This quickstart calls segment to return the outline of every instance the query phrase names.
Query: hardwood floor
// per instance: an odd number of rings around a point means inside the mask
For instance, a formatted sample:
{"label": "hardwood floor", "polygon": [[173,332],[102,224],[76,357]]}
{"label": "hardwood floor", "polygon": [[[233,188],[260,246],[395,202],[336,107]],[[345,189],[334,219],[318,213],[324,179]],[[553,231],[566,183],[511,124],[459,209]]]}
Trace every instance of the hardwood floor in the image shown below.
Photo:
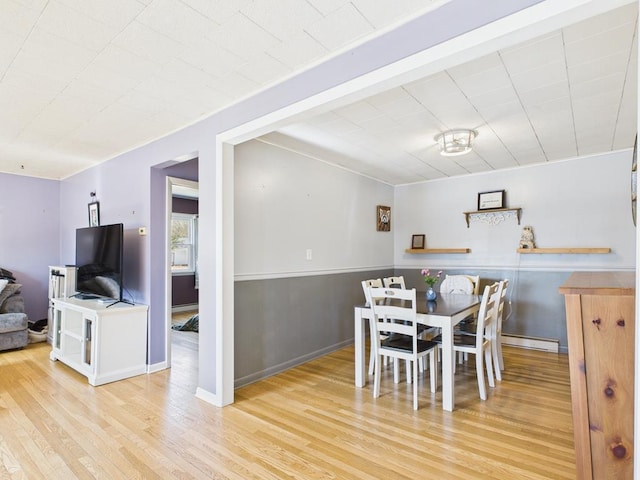
{"label": "hardwood floor", "polygon": [[[173,479],[276,479],[287,478],[310,479],[575,479],[569,378],[567,356],[505,347],[506,370],[502,383],[490,390],[487,402],[479,402],[473,364],[458,367],[456,383],[457,408],[453,413],[441,411],[439,393],[430,394],[427,380],[420,397],[420,409],[413,412],[411,387],[404,383],[394,385],[390,376],[382,380],[381,397],[373,400],[370,384],[361,390],[353,386],[353,347],[349,347],[273,377],[239,389],[234,404],[221,410],[194,397],[198,377],[190,368],[176,368],[95,387],[65,365],[48,360],[49,346],[40,342],[18,351],[0,352],[0,478],[23,479],[124,478]],[[174,363],[179,354],[174,347]]]}

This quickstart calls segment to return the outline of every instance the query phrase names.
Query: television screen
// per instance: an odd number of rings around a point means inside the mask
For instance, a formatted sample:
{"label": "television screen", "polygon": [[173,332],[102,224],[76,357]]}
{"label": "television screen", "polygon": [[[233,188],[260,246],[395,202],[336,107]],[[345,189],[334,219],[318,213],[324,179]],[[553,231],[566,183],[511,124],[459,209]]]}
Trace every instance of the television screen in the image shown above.
{"label": "television screen", "polygon": [[93,298],[106,297],[121,301],[122,297],[123,245],[123,224],[115,224],[101,226],[76,229],[76,265],[77,269],[76,286],[77,296],[81,298]]}

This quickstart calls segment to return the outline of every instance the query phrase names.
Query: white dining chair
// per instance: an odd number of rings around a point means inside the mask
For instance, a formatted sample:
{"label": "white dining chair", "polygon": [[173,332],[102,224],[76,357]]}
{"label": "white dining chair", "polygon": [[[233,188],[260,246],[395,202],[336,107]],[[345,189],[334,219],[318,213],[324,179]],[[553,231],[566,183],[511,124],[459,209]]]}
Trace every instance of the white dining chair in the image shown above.
{"label": "white dining chair", "polygon": [[[487,380],[491,388],[495,386],[492,357],[493,357],[492,346],[492,331],[495,320],[496,310],[495,306],[499,300],[497,296],[499,283],[495,283],[485,287],[483,294],[476,324],[476,336],[458,334],[454,336],[454,351],[469,354],[474,354],[476,361],[476,371],[480,398],[484,401],[487,397],[486,385],[484,378],[484,371],[486,367]],[[433,339],[441,346],[442,342],[441,335]]]}
{"label": "white dining chair", "polygon": [[[378,279],[369,279],[361,281],[362,288],[364,293],[366,303],[371,305],[371,299],[369,295],[369,289],[372,287],[383,287],[383,283],[381,279],[377,278]],[[375,340],[374,335],[374,327],[373,322],[374,321],[370,320],[370,356],[368,373],[371,375],[374,373],[374,364],[375,360],[374,343]]]}
{"label": "white dining chair", "polygon": [[440,286],[440,293],[467,294],[473,294],[475,287],[473,281],[466,275],[446,275]]}
{"label": "white dining chair", "polygon": [[505,302],[509,281],[506,279],[499,282],[498,293],[498,303],[496,309],[495,321],[492,338],[493,343],[492,348],[493,362],[496,379],[501,382],[502,379],[501,373],[504,369],[504,361],[502,351],[502,344],[501,339],[502,325],[504,317]]}
{"label": "white dining chair", "polygon": [[[479,276],[474,276],[462,274],[458,275],[446,275],[440,286],[440,293],[457,294],[473,294],[478,295],[479,291]],[[456,333],[464,333],[468,331],[475,334],[475,320],[478,314],[474,314],[460,321],[456,329]],[[463,353],[459,353],[458,363],[462,363],[469,356]]]}
{"label": "white dining chair", "polygon": [[[397,288],[406,289],[406,286],[404,276],[394,276],[383,278],[383,283],[384,287],[393,288]],[[419,334],[423,339],[427,336],[432,336],[439,330],[434,327],[427,327],[423,325],[418,325],[418,330]],[[419,368],[420,372],[424,372],[424,363],[422,358],[419,363]],[[398,370],[396,366],[394,372],[394,377],[397,383]],[[409,370],[407,367],[407,373],[409,376]]]}
{"label": "white dining chair", "polygon": [[390,277],[387,277],[383,278],[383,286],[389,288],[399,288],[406,289],[405,280],[404,281],[404,276],[394,276]]}
{"label": "white dining chair", "polygon": [[[413,384],[413,409],[418,410],[418,366],[419,360],[430,354],[430,382],[431,392],[435,393],[437,382],[436,354],[438,345],[434,342],[421,339],[418,334],[416,295],[416,289],[378,288],[370,288],[370,295],[376,335],[375,349],[376,350],[373,397],[378,398],[380,394],[380,384],[382,372],[382,354],[394,358],[396,366],[403,359],[411,365],[412,375],[407,377],[409,383]],[[383,338],[383,333],[390,333],[387,338]]]}
{"label": "white dining chair", "polygon": [[[506,279],[498,282],[498,289],[496,295],[497,300],[494,305],[495,313],[495,321],[493,322],[491,332],[490,331],[492,357],[495,376],[496,380],[501,381],[502,379],[501,373],[504,368],[504,363],[501,346],[502,344],[501,339],[502,325],[507,288],[509,281]],[[471,332],[467,330],[460,330],[458,333],[465,335],[475,336],[477,334],[475,331]]]}

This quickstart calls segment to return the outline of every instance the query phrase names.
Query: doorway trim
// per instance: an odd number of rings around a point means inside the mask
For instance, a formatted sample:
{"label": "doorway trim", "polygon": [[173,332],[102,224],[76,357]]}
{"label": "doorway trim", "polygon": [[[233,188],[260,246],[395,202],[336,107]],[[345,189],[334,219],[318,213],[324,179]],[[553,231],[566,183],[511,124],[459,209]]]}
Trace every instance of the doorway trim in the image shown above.
{"label": "doorway trim", "polygon": [[166,178],[166,187],[165,196],[166,200],[165,207],[165,240],[164,244],[165,258],[165,283],[164,287],[165,293],[165,319],[166,323],[165,350],[166,367],[170,369],[171,365],[172,301],[172,282],[171,259],[171,226],[173,199],[173,186],[180,186],[199,190],[199,182],[168,176]]}

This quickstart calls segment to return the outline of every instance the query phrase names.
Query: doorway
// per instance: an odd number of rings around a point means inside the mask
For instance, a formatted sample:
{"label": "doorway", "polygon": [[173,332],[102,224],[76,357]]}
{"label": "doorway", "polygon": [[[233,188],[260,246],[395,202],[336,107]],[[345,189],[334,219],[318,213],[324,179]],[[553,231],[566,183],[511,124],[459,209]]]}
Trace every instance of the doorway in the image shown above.
{"label": "doorway", "polygon": [[197,385],[199,332],[199,319],[198,244],[198,182],[175,177],[167,176],[167,197],[166,219],[167,230],[166,273],[167,366],[180,369],[180,374],[192,375]]}

